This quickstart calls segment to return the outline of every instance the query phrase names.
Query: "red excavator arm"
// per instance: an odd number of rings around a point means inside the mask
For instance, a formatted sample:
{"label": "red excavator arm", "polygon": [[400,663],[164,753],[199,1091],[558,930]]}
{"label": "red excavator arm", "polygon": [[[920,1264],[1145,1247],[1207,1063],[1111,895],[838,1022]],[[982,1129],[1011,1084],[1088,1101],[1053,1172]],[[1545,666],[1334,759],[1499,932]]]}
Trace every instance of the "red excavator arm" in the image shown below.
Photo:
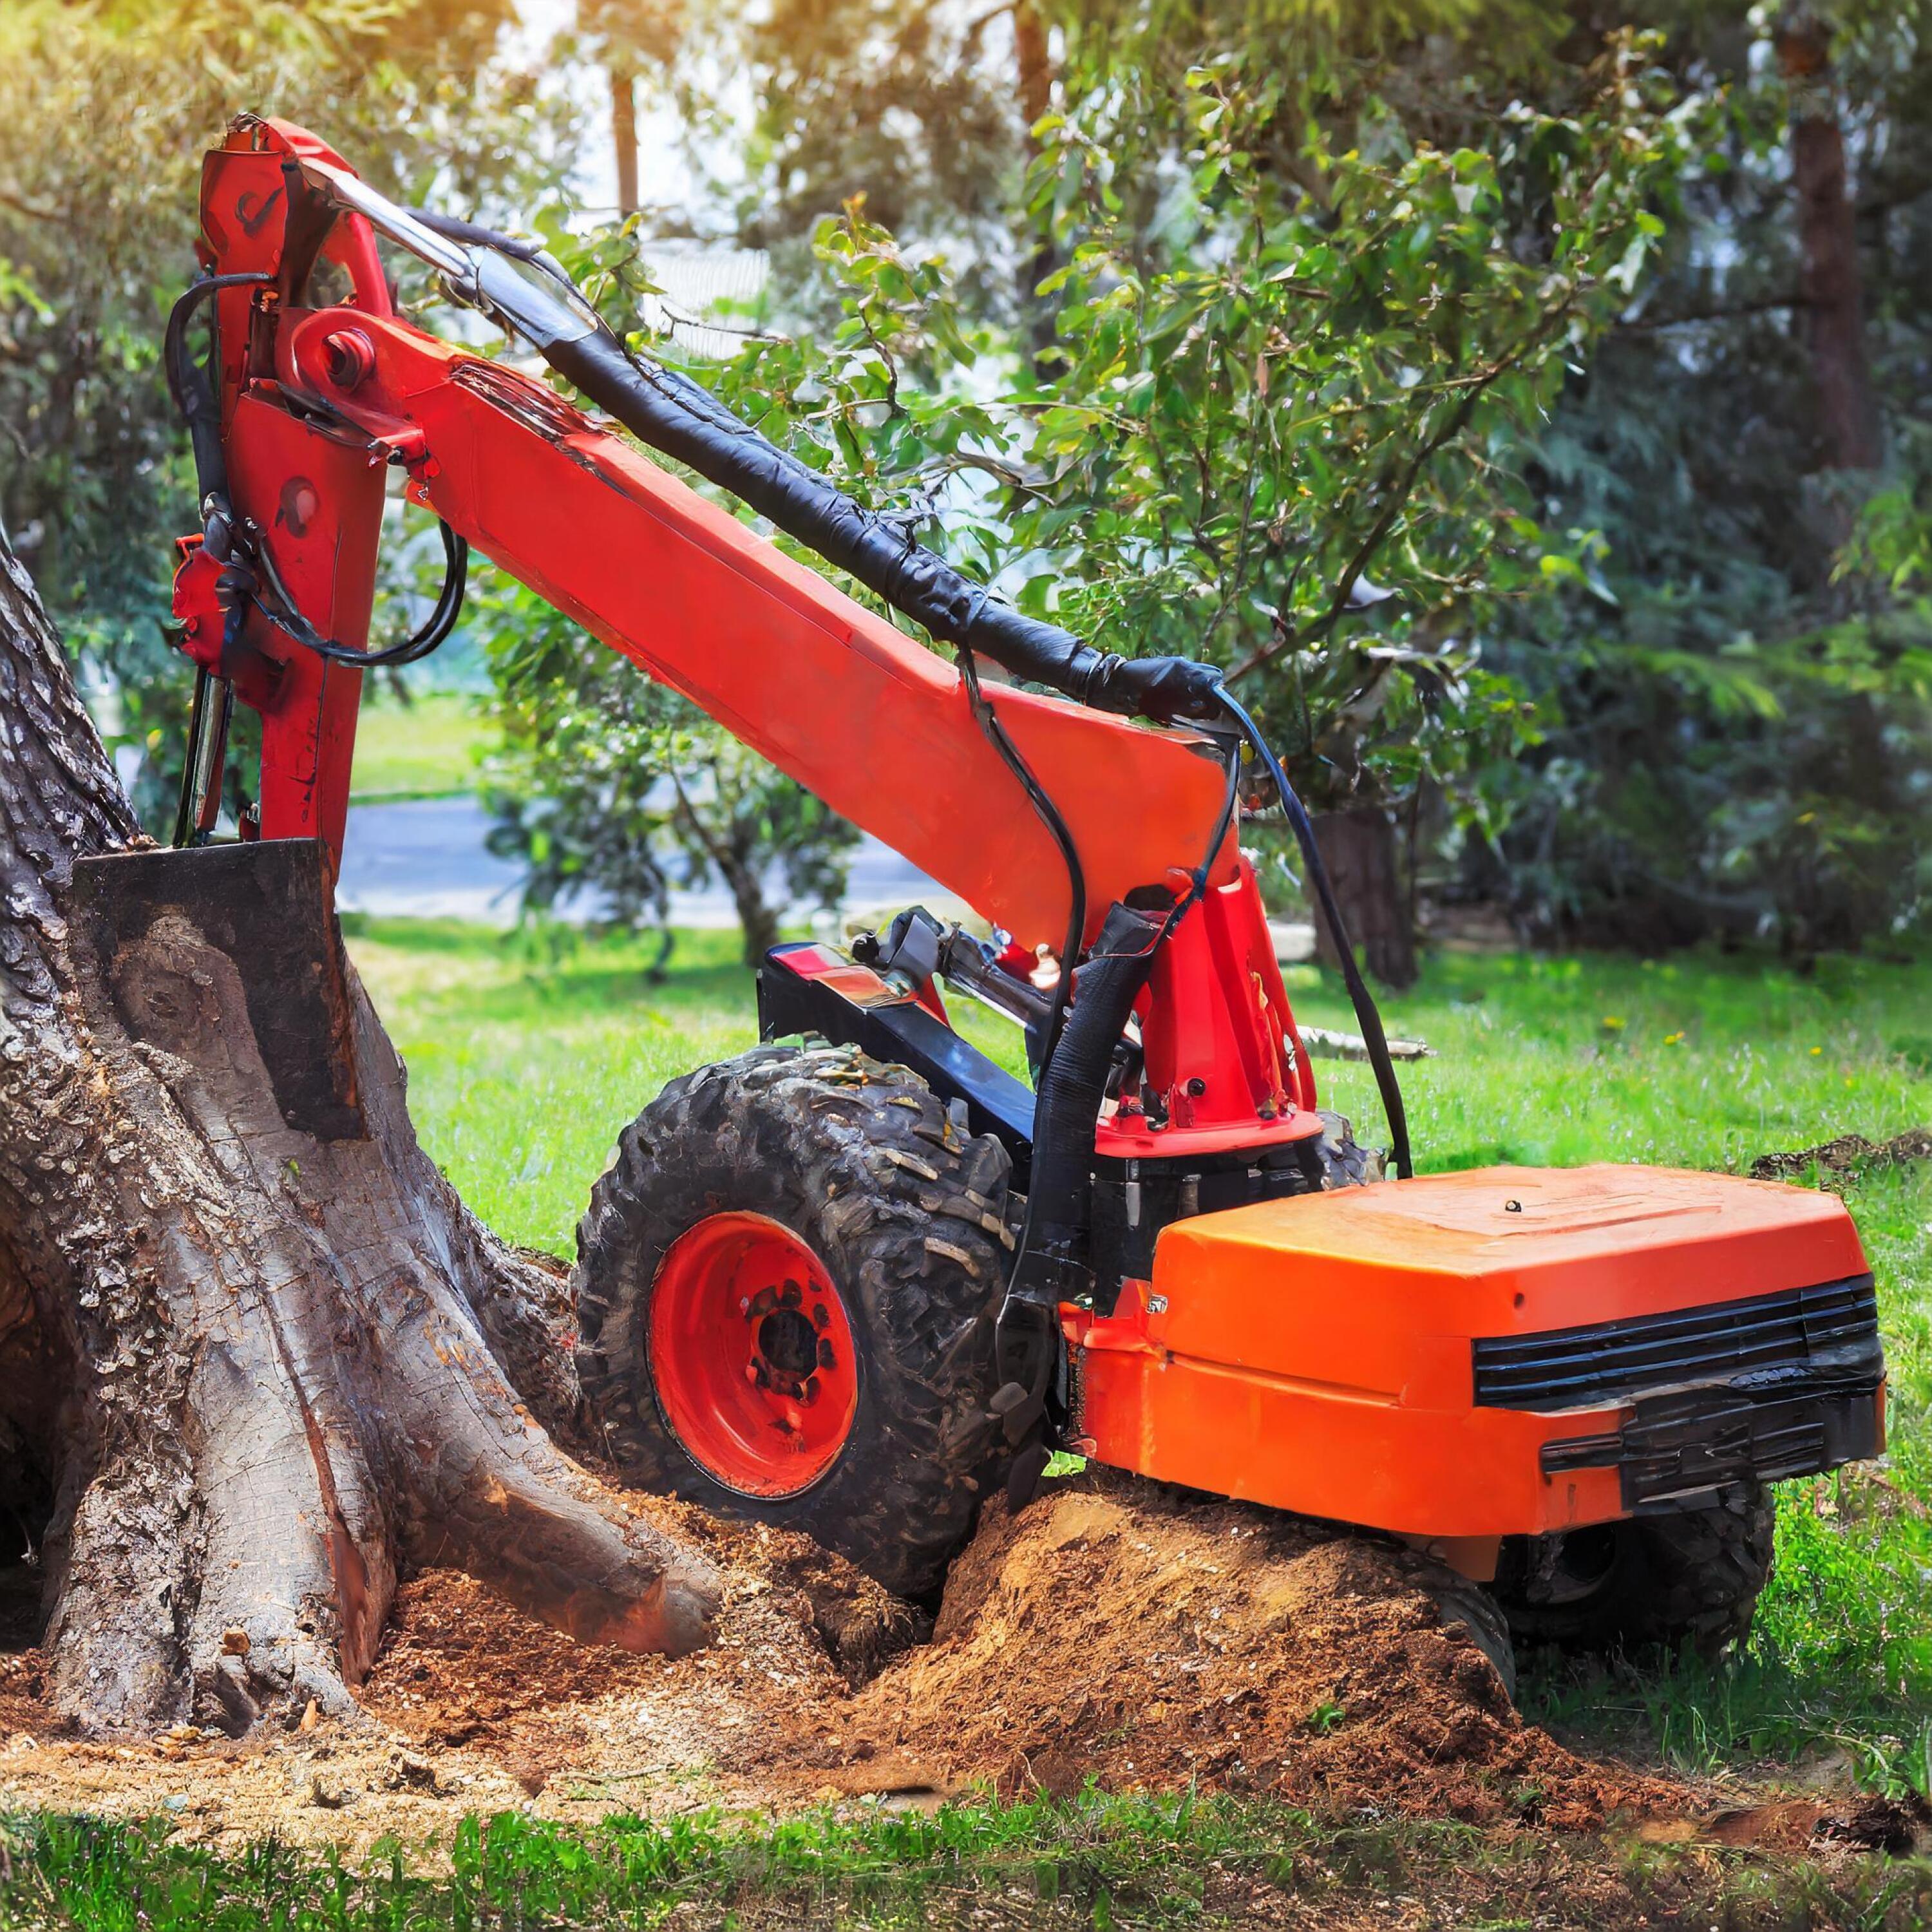
{"label": "red excavator arm", "polygon": [[[1883,1366],[1871,1276],[1841,1203],[1720,1175],[1491,1169],[1371,1188],[1372,1161],[1316,1107],[1252,872],[1233,838],[1236,747],[1225,731],[1150,728],[1107,712],[1238,725],[1275,784],[1330,926],[1341,930],[1305,813],[1254,726],[1204,665],[1117,657],[1007,609],[727,414],[696,385],[632,355],[523,244],[384,202],[312,136],[248,118],[206,164],[202,280],[170,323],[168,365],[195,440],[205,529],[185,543],[176,604],[202,677],[184,831],[212,824],[227,706],[238,697],[263,720],[256,851],[180,856],[231,899],[218,927],[246,955],[276,947],[262,905],[310,906],[342,840],[388,465],[442,522],[452,573],[424,643],[447,630],[472,544],[1004,927],[1021,950],[1055,947],[1070,969],[1048,1004],[977,943],[910,913],[855,958],[820,946],[776,948],[760,974],[761,1030],[832,1040],[825,1052],[753,1054],[665,1090],[599,1185],[577,1273],[580,1372],[632,1480],[809,1528],[898,1588],[930,1588],[993,1470],[1021,1496],[1057,1445],[1143,1474],[1415,1538],[1496,1588],[1519,1628],[1624,1642],[1738,1631],[1770,1561],[1764,1483],[1839,1466],[1882,1444]],[[396,314],[376,234],[407,247],[638,438],[722,485],[961,652],[956,669],[518,369],[428,335]],[[1036,1029],[1036,1092],[994,1067],[944,1023],[934,972],[1021,1012]],[[361,1131],[352,1076],[317,1075],[312,1026],[272,1025],[290,1122],[326,1138]],[[320,964],[291,946],[259,1003],[272,1020],[328,978],[333,933]],[[206,369],[186,354],[184,318],[212,302],[217,350]],[[976,687],[982,658],[1065,695]],[[1405,1168],[1400,1100],[1382,1051],[1376,1068]],[[1380,1026],[1350,961],[1344,970],[1374,1055]]]}
{"label": "red excavator arm", "polygon": [[[368,640],[386,465],[401,466],[408,494],[457,535],[697,706],[841,813],[914,862],[1026,947],[1065,948],[1070,872],[1054,836],[975,714],[961,672],[518,369],[430,335],[396,314],[368,219],[340,204],[357,189],[341,158],[300,129],[248,118],[206,161],[202,252],[217,313],[216,424],[203,429],[267,595],[235,596],[223,538],[187,542],[176,595],[188,653],[262,714],[260,836],[322,838],[340,863],[362,674],[352,657]],[[1085,941],[1096,938],[1112,906],[1142,892],[1181,898],[1202,874],[1202,906],[1157,948],[1142,1006],[1148,1073],[1162,1118],[1156,1143],[1132,1111],[1114,1128],[1124,1149],[1272,1144],[1315,1136],[1314,1085],[1301,1055],[1253,878],[1227,823],[1228,750],[1196,732],[1149,728],[1060,698],[996,686],[985,700],[1019,758],[1059,810],[1084,878]],[[349,292],[319,305],[320,264],[346,276]],[[332,658],[296,640],[304,628],[338,647]],[[298,612],[302,625],[275,621],[270,607]]]}

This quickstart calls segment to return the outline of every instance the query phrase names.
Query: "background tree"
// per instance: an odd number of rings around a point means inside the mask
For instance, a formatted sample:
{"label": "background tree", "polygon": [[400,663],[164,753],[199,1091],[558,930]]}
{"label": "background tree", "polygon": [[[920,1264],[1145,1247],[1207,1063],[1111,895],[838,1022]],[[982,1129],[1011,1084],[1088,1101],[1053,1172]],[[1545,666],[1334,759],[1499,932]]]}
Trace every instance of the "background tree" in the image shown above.
{"label": "background tree", "polygon": [[[1021,602],[1114,648],[1211,656],[1248,687],[1324,820],[1349,911],[1378,973],[1399,984],[1414,977],[1407,900],[1394,856],[1391,812],[1522,740],[1528,724],[1476,648],[1486,611],[1584,566],[1537,523],[1496,442],[1555,392],[1562,368],[1622,306],[1661,224],[1651,208],[1679,165],[1673,91],[1625,44],[1582,76],[1561,114],[1522,110],[1490,127],[1490,146],[1442,151],[1384,128],[1376,157],[1330,144],[1306,84],[1240,56],[1190,70],[1174,104],[1162,68],[1110,74],[1037,127],[1028,204],[1064,266],[1042,287],[1058,318],[1051,351],[962,311],[961,292],[941,257],[903,252],[857,201],[820,230],[817,252],[838,319],[811,333],[756,334],[728,364],[688,366],[764,430],[865,500],[893,509]],[[596,290],[619,320],[650,289],[629,230],[590,251]],[[594,733],[559,733],[551,712],[541,734],[552,788],[568,764],[602,760]],[[1372,630],[1352,614],[1372,560],[1393,596]],[[568,679],[572,704],[589,710],[604,673],[580,667]],[[1289,124],[1301,131],[1294,168],[1264,164]],[[604,716],[614,730],[628,714],[603,682]],[[1362,95],[1351,126],[1376,122],[1377,100]],[[523,692],[530,680],[506,651],[497,660]],[[676,356],[676,335],[645,346]]]}
{"label": "background tree", "polygon": [[782,880],[790,901],[833,906],[845,890],[844,855],[859,840],[857,831],[696,710],[520,586],[507,586],[492,598],[484,629],[504,744],[491,769],[496,820],[490,849],[524,863],[526,910],[540,916],[571,907],[623,928],[665,923],[672,884],[696,889],[716,878],[730,892],[742,936],[745,963],[754,967],[778,939],[784,904],[770,896],[774,876]]}
{"label": "background tree", "polygon": [[[1844,6],[1821,18],[1715,4],[1681,18],[1666,53],[1678,70],[1724,87],[1726,114],[1701,142],[1653,278],[1585,369],[1572,374],[1526,472],[1546,524],[1592,533],[1595,570],[1498,630],[1492,657],[1536,701],[1543,742],[1526,757],[1480,775],[1498,843],[1465,849],[1466,877],[1507,898],[1528,931],[1654,947],[1707,935],[1768,936],[1799,955],[1922,923],[1932,890],[1926,800],[1932,794],[1932,634],[1922,560],[1932,491],[1924,398],[1932,392],[1932,63],[1924,8]],[[1845,156],[1841,185],[1821,184],[1826,170],[1799,152],[1820,144]]]}
{"label": "background tree", "polygon": [[[1577,97],[1607,32],[1636,24],[1666,32],[1656,64],[1687,97],[1717,104],[1677,118],[1684,196],[1658,190],[1668,234],[1646,238],[1646,276],[1605,282],[1598,297],[1623,311],[1587,355],[1573,344],[1535,407],[1548,418],[1491,436],[1486,460],[1517,478],[1523,520],[1504,532],[1557,594],[1468,602],[1451,633],[1494,700],[1516,696],[1515,722],[1448,785],[1396,772],[1328,831],[1348,841],[1344,872],[1387,875],[1394,834],[1420,850],[1434,893],[1500,896],[1529,931],[1658,945],[1712,932],[1769,932],[1798,950],[1910,926],[1925,903],[1924,808],[1928,766],[1914,578],[1868,567],[1868,523],[1894,556],[1918,548],[1925,504],[1924,220],[1932,114],[1923,5],[1754,9],[1743,1],[1333,8],[1291,0],[1238,8],[1044,2],[1048,81],[1060,106],[1131,103],[1104,226],[1130,262],[1175,265],[1171,218],[1192,220],[1187,74],[1236,48],[1276,88],[1276,110],[1243,127],[1244,164],[1278,196],[1298,184],[1318,220],[1327,188],[1315,145],[1380,166],[1408,152],[1496,148],[1512,99],[1556,112]],[[1069,203],[1013,191],[1028,161],[1009,14],[987,9],[970,35],[904,26],[891,58],[931,70],[892,79],[904,111],[883,115],[866,92],[889,25],[854,3],[744,38],[764,118],[718,172],[745,188],[746,232],[796,235],[804,215],[860,187],[910,254],[943,248],[968,316],[1015,324],[1015,265],[1050,261]],[[1514,260],[1550,214],[1532,167],[1515,175],[1516,204],[1493,225]],[[800,289],[782,255],[781,310],[824,325],[824,298]],[[971,97],[986,111],[946,118],[933,104]],[[1050,128],[1056,167],[1082,166]]]}
{"label": "background tree", "polygon": [[198,526],[186,445],[160,374],[160,345],[168,308],[191,277],[201,153],[237,110],[286,114],[322,129],[386,192],[484,210],[522,203],[556,180],[561,110],[529,77],[493,59],[510,0],[316,0],[316,4],[125,0],[110,6],[20,0],[0,10],[0,516],[80,661],[82,676],[128,758],[136,805],[152,827],[172,811],[190,682],[166,640],[172,538]]}

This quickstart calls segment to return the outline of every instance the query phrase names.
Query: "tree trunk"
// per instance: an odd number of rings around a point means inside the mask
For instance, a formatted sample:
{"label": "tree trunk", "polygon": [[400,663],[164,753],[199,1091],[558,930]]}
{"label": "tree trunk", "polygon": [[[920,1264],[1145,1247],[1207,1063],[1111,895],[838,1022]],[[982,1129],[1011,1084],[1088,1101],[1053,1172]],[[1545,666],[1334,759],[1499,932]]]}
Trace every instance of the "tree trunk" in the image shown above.
{"label": "tree trunk", "polygon": [[638,134],[635,100],[635,74],[628,58],[615,58],[609,67],[609,82],[613,109],[613,127],[620,216],[628,217],[638,212],[640,202]]}
{"label": "tree trunk", "polygon": [[[399,1567],[433,1561],[461,1566],[584,1640],[676,1651],[705,1640],[716,1579],[566,1458],[506,1378],[506,1361],[550,1416],[567,1412],[574,1387],[568,1364],[545,1350],[554,1279],[477,1224],[415,1141],[402,1066],[346,962],[320,892],[314,904],[322,974],[338,990],[334,1037],[292,1034],[302,1002],[267,1009],[250,997],[249,970],[277,936],[261,921],[236,933],[197,910],[191,894],[106,920],[94,904],[105,872],[194,873],[203,860],[318,858],[314,846],[82,863],[145,847],[22,568],[0,548],[0,1420],[22,1445],[11,1510],[34,1509],[34,1468],[51,1490],[41,1600],[58,1705],[90,1729],[146,1726],[188,1718],[239,1732],[276,1710],[341,1707],[374,1656]],[[292,1125],[285,1076],[336,1066],[352,1100],[319,1126]]]}
{"label": "tree trunk", "polygon": [[[1016,0],[1012,18],[1018,92],[1027,128],[1025,145],[1029,161],[1038,154],[1039,146],[1030,130],[1051,110],[1053,76],[1046,26],[1036,0]],[[1059,254],[1049,234],[1042,232],[1034,245],[1024,250],[1019,270],[1018,292],[1021,310],[1036,358],[1052,349],[1057,335],[1054,304],[1042,302],[1036,292],[1040,284],[1059,267]]]}
{"label": "tree trunk", "polygon": [[720,856],[718,863],[732,896],[742,927],[744,962],[755,970],[781,938],[778,912],[768,902],[756,865],[746,862],[734,853]]}
{"label": "tree trunk", "polygon": [[1852,202],[1848,193],[1845,146],[1830,62],[1830,28],[1809,10],[1799,10],[1780,24],[1777,44],[1792,99],[1792,158],[1801,250],[1801,279],[1822,442],[1828,467],[1842,470],[1875,470],[1882,460],[1878,413],[1872,391],[1865,341],[1862,279]]}
{"label": "tree trunk", "polygon": [[[1370,974],[1391,988],[1401,991],[1414,984],[1418,972],[1408,895],[1404,886],[1394,826],[1388,814],[1379,806],[1365,805],[1314,818],[1317,844],[1327,867],[1340,910]],[[1340,965],[1340,949],[1318,906],[1315,913],[1318,958],[1331,966]]]}

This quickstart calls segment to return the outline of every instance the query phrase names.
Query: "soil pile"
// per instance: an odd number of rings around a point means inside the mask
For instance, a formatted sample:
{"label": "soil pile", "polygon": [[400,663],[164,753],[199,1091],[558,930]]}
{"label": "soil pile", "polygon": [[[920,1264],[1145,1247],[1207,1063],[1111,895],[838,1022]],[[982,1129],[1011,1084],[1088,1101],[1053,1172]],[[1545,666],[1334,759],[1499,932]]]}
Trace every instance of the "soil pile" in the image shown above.
{"label": "soil pile", "polygon": [[1072,1791],[1091,1777],[1112,1789],[1264,1790],[1325,1813],[1382,1812],[1587,1829],[1616,1814],[1682,1823],[1702,1808],[1686,1788],[1575,1756],[1517,1717],[1489,1659],[1431,1594],[1438,1574],[1406,1551],[1093,1471],[1051,1484],[1016,1518],[998,1501],[954,1570],[930,1642],[908,1608],[804,1538],[762,1526],[718,1523],[688,1505],[644,1501],[668,1532],[712,1558],[728,1586],[712,1646],[676,1660],[583,1646],[528,1618],[460,1574],[431,1571],[403,1586],[382,1654],[358,1694],[363,1714],[344,1724],[322,1716],[235,1742],[184,1726],[146,1742],[62,1736],[46,1703],[39,1660],[0,1658],[0,1800],[133,1815],[169,1812],[184,1832],[208,1843],[263,1834],[354,1846],[442,1832],[463,1813],[520,1804],[550,1817],[585,1821],[619,1809],[662,1814],[706,1804],[779,1806],[842,1793]]}
{"label": "soil pile", "polygon": [[382,1648],[358,1698],[368,1715],[423,1748],[446,1750],[476,1745],[505,1766],[532,1796],[560,1769],[598,1765],[616,1711],[626,1712],[625,1733],[651,1744],[638,1774],[736,1763],[761,1753],[768,1733],[767,1712],[843,1700],[850,1684],[923,1634],[913,1612],[842,1559],[796,1533],[720,1522],[691,1506],[634,1495],[629,1500],[684,1546],[702,1550],[726,1578],[726,1595],[712,1646],[678,1661],[582,1644],[524,1615],[476,1581],[455,1572],[430,1571],[400,1586]]}
{"label": "soil pile", "polygon": [[1315,1531],[1256,1510],[1093,1474],[1048,1486],[1017,1519],[994,1504],[976,1540],[955,1566],[931,1644],[900,1660],[783,1755],[799,1778],[850,1792],[992,1783],[1004,1790],[1072,1790],[1091,1776],[1113,1787],[1263,1790],[1325,1810],[1370,1808],[1494,1823],[1508,1819],[1585,1828],[1612,1814],[1682,1810],[1682,1789],[1578,1760],[1517,1716],[1492,1666],[1462,1625],[1449,1624],[1426,1586],[1430,1570],[1404,1550]]}
{"label": "soil pile", "polygon": [[47,1687],[44,1659],[37,1652],[31,1650],[16,1654],[0,1654],[0,1745],[14,1736],[36,1733],[46,1729],[50,1720],[45,1700]]}

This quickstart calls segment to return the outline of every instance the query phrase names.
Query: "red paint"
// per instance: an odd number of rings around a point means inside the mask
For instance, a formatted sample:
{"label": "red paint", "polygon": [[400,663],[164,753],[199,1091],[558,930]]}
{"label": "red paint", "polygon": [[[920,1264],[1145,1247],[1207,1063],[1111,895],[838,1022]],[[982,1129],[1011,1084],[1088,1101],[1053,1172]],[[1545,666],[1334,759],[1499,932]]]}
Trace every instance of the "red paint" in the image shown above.
{"label": "red paint", "polygon": [[776,1499],[802,1493],[831,1470],[850,1436],[859,1394],[856,1348],[845,1305],[830,1275],[810,1246],[790,1229],[762,1215],[727,1211],[701,1220],[673,1243],[660,1264],[650,1293],[648,1352],[652,1380],[664,1419],[692,1457],[721,1484],[743,1495]]}
{"label": "red paint", "polygon": [[[254,520],[308,621],[345,644],[366,640],[386,463],[404,465],[409,490],[472,544],[1012,934],[1016,957],[1064,944],[1069,886],[1058,848],[973,718],[958,671],[538,383],[395,318],[366,223],[338,219],[322,252],[350,269],[355,292],[345,305],[310,310],[280,256],[286,218],[284,154],[340,159],[302,130],[272,122],[232,136],[204,172],[204,256],[212,268],[280,274],[275,288],[222,293],[222,400],[236,507]],[[1301,1138],[1316,1132],[1313,1082],[1300,1054],[1256,884],[1231,836],[1211,858],[1209,890],[1161,951],[1142,1009],[1150,1080],[1166,1094],[1171,1125],[1142,1133],[1130,1115],[1102,1130],[1111,1152],[1178,1154]],[[1151,729],[1052,697],[996,688],[988,700],[1069,824],[1086,874],[1090,940],[1112,902],[1150,884],[1184,890],[1218,818],[1225,778],[1217,754],[1195,734]],[[247,638],[264,663],[238,693],[263,712],[262,836],[324,837],[339,859],[359,691],[355,672],[325,668],[256,616]],[[206,662],[212,598],[205,566],[188,560],[180,590],[190,654]],[[944,1002],[931,991],[916,997],[942,1019]]]}

